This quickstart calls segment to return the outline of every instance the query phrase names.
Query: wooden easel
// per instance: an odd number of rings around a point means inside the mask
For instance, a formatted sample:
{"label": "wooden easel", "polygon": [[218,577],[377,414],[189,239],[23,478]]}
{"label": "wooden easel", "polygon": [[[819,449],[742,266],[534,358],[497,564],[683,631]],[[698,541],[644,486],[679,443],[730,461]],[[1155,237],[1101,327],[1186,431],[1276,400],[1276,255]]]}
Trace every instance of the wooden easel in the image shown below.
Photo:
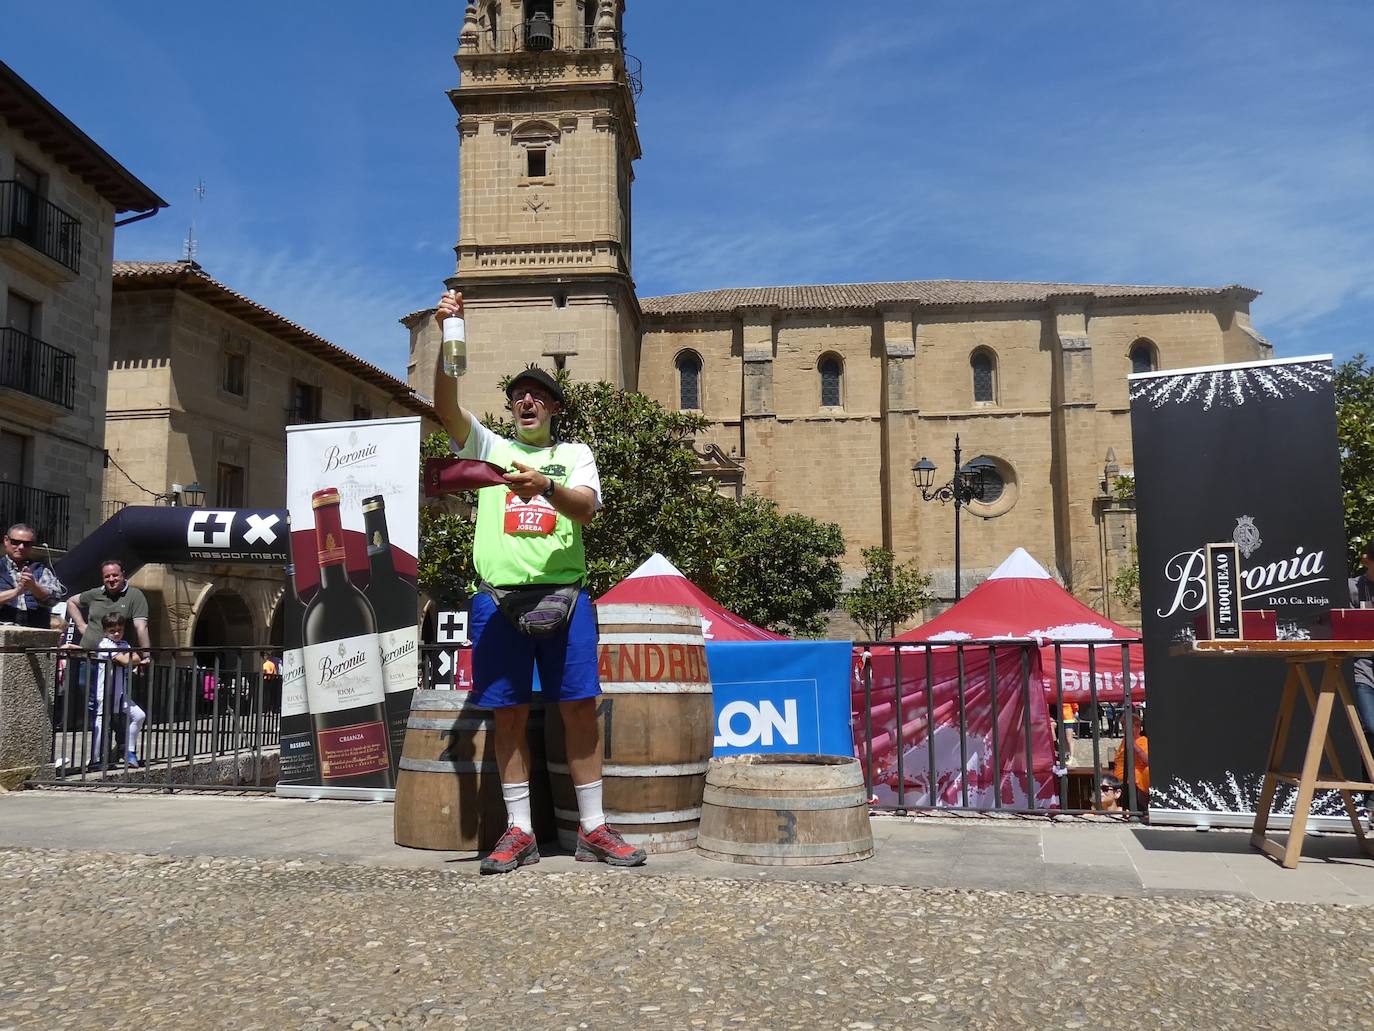
{"label": "wooden easel", "polygon": [[[1338,790],[1362,851],[1374,858],[1374,845],[1365,833],[1358,816],[1355,793],[1374,790],[1374,758],[1364,736],[1341,665],[1345,660],[1374,652],[1374,641],[1216,641],[1194,641],[1195,653],[1243,656],[1283,656],[1288,668],[1251,837],[1251,845],[1290,869],[1295,868],[1301,855],[1311,803],[1316,789]],[[1339,703],[1353,733],[1367,779],[1361,780],[1346,779],[1330,734],[1332,709]],[[1284,771],[1281,767],[1290,734],[1297,695],[1300,688],[1314,714],[1300,773]],[[1297,795],[1287,843],[1282,844],[1266,836],[1271,809],[1279,781],[1297,785]],[[1323,671],[1319,686],[1314,689],[1305,665],[1322,661]],[[1320,774],[1323,754],[1332,768],[1330,777]]]}

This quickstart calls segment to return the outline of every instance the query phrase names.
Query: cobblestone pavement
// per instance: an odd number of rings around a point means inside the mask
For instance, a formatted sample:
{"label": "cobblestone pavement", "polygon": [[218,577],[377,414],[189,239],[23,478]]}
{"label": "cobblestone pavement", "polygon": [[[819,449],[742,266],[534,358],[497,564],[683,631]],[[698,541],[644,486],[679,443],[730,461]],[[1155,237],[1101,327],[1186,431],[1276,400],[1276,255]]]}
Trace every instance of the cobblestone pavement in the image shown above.
{"label": "cobblestone pavement", "polygon": [[0,850],[0,1028],[364,1029],[369,1028],[945,1028],[1374,1028],[1374,928],[1367,909],[1287,905],[1202,897],[1096,898],[802,882],[630,877],[600,867],[479,879],[456,872],[284,861]]}

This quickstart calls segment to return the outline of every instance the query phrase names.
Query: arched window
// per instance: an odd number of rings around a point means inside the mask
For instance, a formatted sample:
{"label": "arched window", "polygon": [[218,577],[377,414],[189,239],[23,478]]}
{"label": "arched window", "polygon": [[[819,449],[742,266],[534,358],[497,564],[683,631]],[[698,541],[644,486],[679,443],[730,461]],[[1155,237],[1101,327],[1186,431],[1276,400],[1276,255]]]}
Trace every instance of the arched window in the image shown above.
{"label": "arched window", "polygon": [[685,351],[679,355],[676,361],[679,383],[679,406],[681,410],[701,410],[701,385],[702,361],[699,355],[690,351]]}
{"label": "arched window", "polygon": [[1132,374],[1146,373],[1156,371],[1158,364],[1155,346],[1151,341],[1142,338],[1133,343],[1129,352]]}
{"label": "arched window", "polygon": [[981,348],[973,353],[970,359],[973,393],[974,403],[994,403],[996,398],[996,360],[991,351]]}
{"label": "arched window", "polygon": [[820,407],[837,408],[842,407],[842,382],[843,368],[841,359],[833,354],[826,354],[818,361],[818,369],[820,380]]}
{"label": "arched window", "polygon": [[479,29],[487,35],[488,47],[491,51],[499,51],[501,47],[499,22],[500,16],[500,4],[493,0],[483,7],[479,14]]}

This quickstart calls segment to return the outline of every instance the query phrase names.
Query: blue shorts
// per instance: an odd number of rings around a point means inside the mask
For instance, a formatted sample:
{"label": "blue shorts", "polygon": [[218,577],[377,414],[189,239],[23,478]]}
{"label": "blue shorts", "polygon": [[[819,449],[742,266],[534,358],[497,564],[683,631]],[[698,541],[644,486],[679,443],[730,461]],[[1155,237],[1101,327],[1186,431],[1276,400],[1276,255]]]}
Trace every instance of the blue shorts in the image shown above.
{"label": "blue shorts", "polygon": [[471,605],[469,634],[472,641],[473,683],[472,701],[479,707],[494,709],[531,702],[533,670],[537,662],[542,696],[547,703],[593,698],[601,694],[598,672],[596,615],[586,590],[579,595],[568,627],[558,633],[536,638],[523,635],[501,614],[493,599],[483,591],[474,595]]}

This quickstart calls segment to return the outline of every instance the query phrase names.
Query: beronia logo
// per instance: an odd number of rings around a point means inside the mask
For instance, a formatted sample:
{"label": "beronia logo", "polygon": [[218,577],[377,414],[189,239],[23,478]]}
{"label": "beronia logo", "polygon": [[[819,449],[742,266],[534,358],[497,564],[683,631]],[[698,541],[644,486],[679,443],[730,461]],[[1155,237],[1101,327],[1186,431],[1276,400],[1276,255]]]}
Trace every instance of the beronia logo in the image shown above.
{"label": "beronia logo", "polygon": [[361,463],[375,457],[377,453],[377,445],[374,443],[355,448],[354,443],[350,440],[350,450],[345,451],[337,445],[331,446],[326,455],[323,471],[327,472]]}
{"label": "beronia logo", "polygon": [[327,655],[321,656],[319,678],[320,684],[325,684],[354,670],[366,664],[367,658],[366,653],[361,651],[345,658],[346,651],[341,644],[338,651],[341,660],[336,663]]}
{"label": "beronia logo", "polygon": [[384,652],[382,656],[382,663],[385,665],[415,652],[416,648],[416,642],[413,637],[409,637],[395,648],[389,651]]}
{"label": "beronia logo", "polygon": [[[1255,564],[1242,569],[1240,580],[1244,591],[1241,601],[1247,601],[1260,595],[1272,595],[1326,582],[1324,551],[1309,551],[1299,545],[1291,557],[1265,564]],[[1205,605],[1206,597],[1204,547],[1176,553],[1164,565],[1165,578],[1174,588],[1174,595],[1168,608],[1156,610],[1160,618],[1167,618],[1181,611],[1190,613],[1198,611]],[[1247,516],[1238,520],[1236,539],[1243,549],[1249,544],[1251,553],[1262,543],[1253,519]]]}

